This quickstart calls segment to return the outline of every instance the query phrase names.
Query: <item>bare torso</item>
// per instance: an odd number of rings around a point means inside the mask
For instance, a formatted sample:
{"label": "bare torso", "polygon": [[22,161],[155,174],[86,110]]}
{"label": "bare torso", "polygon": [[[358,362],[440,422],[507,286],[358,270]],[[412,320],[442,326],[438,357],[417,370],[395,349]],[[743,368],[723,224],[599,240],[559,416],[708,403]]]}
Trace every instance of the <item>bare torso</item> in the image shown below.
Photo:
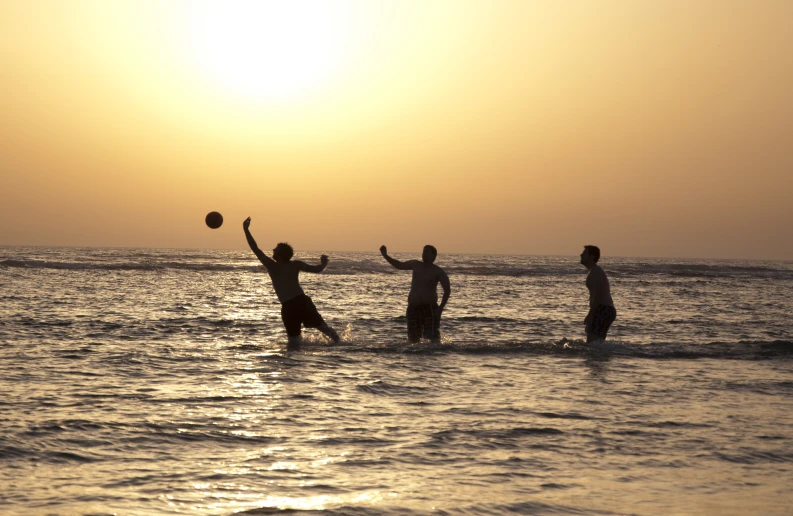
{"label": "bare torso", "polygon": [[587,275],[586,284],[590,294],[590,310],[600,305],[614,306],[610,291],[608,279],[602,268],[597,265],[593,265],[590,269]]}
{"label": "bare torso", "polygon": [[275,291],[280,302],[283,303],[304,293],[300,286],[298,277],[301,269],[302,262],[296,261],[288,261],[286,262],[275,262],[266,268],[270,276]]}
{"label": "bare torso", "polygon": [[412,268],[413,273],[412,276],[411,289],[408,298],[408,304],[433,304],[438,302],[437,287],[443,274],[443,270],[439,266],[432,264],[427,264],[423,262],[415,261]]}

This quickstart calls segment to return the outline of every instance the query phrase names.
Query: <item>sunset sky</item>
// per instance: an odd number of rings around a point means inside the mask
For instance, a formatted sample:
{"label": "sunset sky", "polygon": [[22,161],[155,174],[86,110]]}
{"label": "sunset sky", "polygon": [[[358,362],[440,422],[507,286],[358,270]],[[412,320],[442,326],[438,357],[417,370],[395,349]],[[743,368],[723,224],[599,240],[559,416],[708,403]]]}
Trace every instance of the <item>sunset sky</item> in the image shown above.
{"label": "sunset sky", "polygon": [[[241,222],[251,215],[253,232],[263,249],[287,240],[299,251],[376,251],[382,243],[394,251],[416,251],[429,242],[443,253],[578,254],[583,244],[599,244],[605,255],[769,259],[793,260],[793,7],[791,0],[547,1],[277,1],[0,0],[0,245],[30,245],[246,248]],[[213,209],[224,214],[225,224],[210,231],[202,219]]]}

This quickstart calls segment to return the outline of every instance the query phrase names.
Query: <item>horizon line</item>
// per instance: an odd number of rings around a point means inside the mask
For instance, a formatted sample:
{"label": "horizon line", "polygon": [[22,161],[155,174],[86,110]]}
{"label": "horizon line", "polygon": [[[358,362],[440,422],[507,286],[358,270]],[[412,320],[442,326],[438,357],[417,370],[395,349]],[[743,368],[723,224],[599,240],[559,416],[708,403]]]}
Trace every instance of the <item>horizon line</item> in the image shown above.
{"label": "horizon line", "polygon": [[[152,249],[175,250],[202,250],[225,251],[245,251],[244,247],[236,248],[214,247],[162,247],[140,246],[122,246],[68,245],[0,244],[0,248],[8,247],[29,248],[54,248],[77,249]],[[793,263],[793,258],[787,259],[761,258],[719,258],[676,256],[644,256],[638,255],[630,256],[605,254],[604,258],[647,259],[708,260],[731,261],[757,261]],[[577,256],[574,254],[540,254],[518,253],[446,252],[438,254],[452,255],[495,256],[556,257],[566,257]],[[379,253],[379,250],[368,251],[350,250],[308,249],[294,254],[331,252],[342,253]],[[390,252],[403,254],[414,253],[417,251],[397,251],[389,250]]]}

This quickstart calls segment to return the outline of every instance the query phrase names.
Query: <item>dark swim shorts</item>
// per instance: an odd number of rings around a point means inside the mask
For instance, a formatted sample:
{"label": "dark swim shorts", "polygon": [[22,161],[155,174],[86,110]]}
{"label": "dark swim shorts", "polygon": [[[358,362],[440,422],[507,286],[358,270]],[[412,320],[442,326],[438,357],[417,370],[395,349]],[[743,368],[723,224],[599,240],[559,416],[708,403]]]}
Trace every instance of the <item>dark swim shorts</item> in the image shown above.
{"label": "dark swim shorts", "polygon": [[308,328],[318,328],[323,324],[324,320],[318,312],[310,297],[302,294],[287,301],[282,304],[281,313],[282,319],[287,332],[288,336],[292,337],[301,335],[301,324]]}
{"label": "dark swim shorts", "polygon": [[615,321],[617,313],[613,306],[599,305],[590,311],[590,318],[586,328],[587,332],[593,334],[599,338],[605,339],[611,324]]}
{"label": "dark swim shorts", "polygon": [[416,342],[422,337],[429,339],[440,339],[440,311],[437,303],[431,304],[409,304],[406,312],[408,336],[409,342]]}

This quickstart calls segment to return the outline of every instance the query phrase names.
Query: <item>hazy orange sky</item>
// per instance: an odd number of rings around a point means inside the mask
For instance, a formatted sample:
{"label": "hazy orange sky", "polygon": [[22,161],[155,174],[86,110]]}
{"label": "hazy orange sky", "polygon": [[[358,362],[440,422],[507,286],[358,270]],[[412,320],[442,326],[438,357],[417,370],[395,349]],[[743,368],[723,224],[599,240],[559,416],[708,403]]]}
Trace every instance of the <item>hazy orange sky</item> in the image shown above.
{"label": "hazy orange sky", "polygon": [[[793,259],[793,2],[787,0],[551,1],[399,1],[311,2],[2,0],[0,12],[0,245],[33,245],[246,248],[241,221],[251,215],[253,233],[264,250],[284,239],[300,250],[376,250],[383,242],[395,251],[416,251],[429,242],[446,252],[578,255],[583,244],[601,245],[604,255]],[[202,219],[211,210],[221,211],[226,221],[219,230],[208,230]]]}

